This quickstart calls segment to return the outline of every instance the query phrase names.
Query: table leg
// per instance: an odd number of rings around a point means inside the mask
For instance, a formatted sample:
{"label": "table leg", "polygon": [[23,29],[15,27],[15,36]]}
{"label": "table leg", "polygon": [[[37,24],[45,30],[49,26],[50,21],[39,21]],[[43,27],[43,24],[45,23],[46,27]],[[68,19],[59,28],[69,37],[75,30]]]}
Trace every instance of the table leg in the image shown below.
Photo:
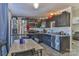
{"label": "table leg", "polygon": [[40,56],[42,56],[42,49],[40,49]]}
{"label": "table leg", "polygon": [[15,53],[11,53],[11,56],[15,56]]}
{"label": "table leg", "polygon": [[2,47],[0,50],[1,55],[0,53],[0,56],[2,56]]}

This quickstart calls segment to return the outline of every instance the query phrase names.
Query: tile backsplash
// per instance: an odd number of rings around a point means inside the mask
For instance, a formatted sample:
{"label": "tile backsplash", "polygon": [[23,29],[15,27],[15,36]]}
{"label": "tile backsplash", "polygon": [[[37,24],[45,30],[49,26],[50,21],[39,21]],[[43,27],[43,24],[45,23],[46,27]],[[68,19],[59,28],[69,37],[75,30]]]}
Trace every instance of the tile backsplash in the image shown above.
{"label": "tile backsplash", "polygon": [[66,34],[71,35],[71,27],[54,27],[52,28],[31,28],[31,29],[39,31],[43,31],[43,29],[46,29],[48,34],[49,32],[50,34],[53,33],[58,33],[62,31]]}
{"label": "tile backsplash", "polygon": [[51,30],[47,30],[51,32],[51,33],[54,32],[58,33],[62,31],[66,34],[71,35],[71,27],[55,27],[53,28],[49,29]]}

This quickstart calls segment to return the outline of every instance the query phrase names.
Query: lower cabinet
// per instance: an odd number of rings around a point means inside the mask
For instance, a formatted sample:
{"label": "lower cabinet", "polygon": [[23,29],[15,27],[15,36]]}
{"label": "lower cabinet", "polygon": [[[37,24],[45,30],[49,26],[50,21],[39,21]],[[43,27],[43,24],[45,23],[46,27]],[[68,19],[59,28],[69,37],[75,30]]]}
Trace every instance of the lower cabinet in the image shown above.
{"label": "lower cabinet", "polygon": [[36,33],[35,38],[36,36],[39,40],[39,42],[41,42],[56,50],[62,53],[67,52],[71,51],[70,50],[70,36],[61,36],[57,35],[59,36],[56,35],[52,36],[54,35],[42,34],[37,35]]}
{"label": "lower cabinet", "polygon": [[38,44],[39,43],[43,42],[43,34],[34,34],[33,36],[35,41],[35,38],[39,40]]}
{"label": "lower cabinet", "polygon": [[60,43],[61,47],[60,45],[61,51],[62,53],[67,52],[71,51],[70,50],[70,36],[66,36],[64,37],[59,37],[61,38],[60,42],[61,40],[61,45]]}
{"label": "lower cabinet", "polygon": [[52,36],[51,43],[51,47],[58,51],[62,53],[69,52],[70,50],[70,36]]}
{"label": "lower cabinet", "polygon": [[49,46],[51,46],[51,35],[43,35],[42,39],[43,37],[43,43]]}
{"label": "lower cabinet", "polygon": [[39,43],[41,43],[43,41],[43,37],[42,39],[43,35],[41,34],[36,34],[38,35],[37,38],[39,39]]}

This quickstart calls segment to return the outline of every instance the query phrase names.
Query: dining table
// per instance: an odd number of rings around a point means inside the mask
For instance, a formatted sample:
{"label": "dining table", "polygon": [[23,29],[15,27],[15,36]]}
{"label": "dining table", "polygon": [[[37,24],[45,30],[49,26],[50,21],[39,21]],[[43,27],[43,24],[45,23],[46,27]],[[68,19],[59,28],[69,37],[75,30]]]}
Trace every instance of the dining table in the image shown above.
{"label": "dining table", "polygon": [[42,56],[42,52],[44,48],[38,43],[36,42],[32,39],[24,39],[25,42],[22,44],[20,44],[20,40],[18,39],[19,40],[14,40],[14,41],[11,47],[10,48],[8,55],[8,56],[12,56],[12,53],[16,53],[24,51],[27,51],[33,48],[36,50],[34,51],[38,51],[40,55],[41,56]]}

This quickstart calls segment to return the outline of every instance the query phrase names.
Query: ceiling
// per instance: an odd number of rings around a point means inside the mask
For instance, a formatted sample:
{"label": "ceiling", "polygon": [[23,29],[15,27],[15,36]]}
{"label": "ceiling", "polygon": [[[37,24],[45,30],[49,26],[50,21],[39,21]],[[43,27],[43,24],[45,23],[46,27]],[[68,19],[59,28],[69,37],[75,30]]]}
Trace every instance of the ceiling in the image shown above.
{"label": "ceiling", "polygon": [[9,3],[9,8],[14,16],[30,16],[31,17],[38,16],[36,17],[41,16],[45,16],[50,12],[51,12],[63,9],[69,7],[70,5],[73,9],[74,10],[78,8],[79,8],[79,4],[75,3],[41,3],[39,4],[39,8],[38,9],[34,9],[33,4],[34,3]]}

